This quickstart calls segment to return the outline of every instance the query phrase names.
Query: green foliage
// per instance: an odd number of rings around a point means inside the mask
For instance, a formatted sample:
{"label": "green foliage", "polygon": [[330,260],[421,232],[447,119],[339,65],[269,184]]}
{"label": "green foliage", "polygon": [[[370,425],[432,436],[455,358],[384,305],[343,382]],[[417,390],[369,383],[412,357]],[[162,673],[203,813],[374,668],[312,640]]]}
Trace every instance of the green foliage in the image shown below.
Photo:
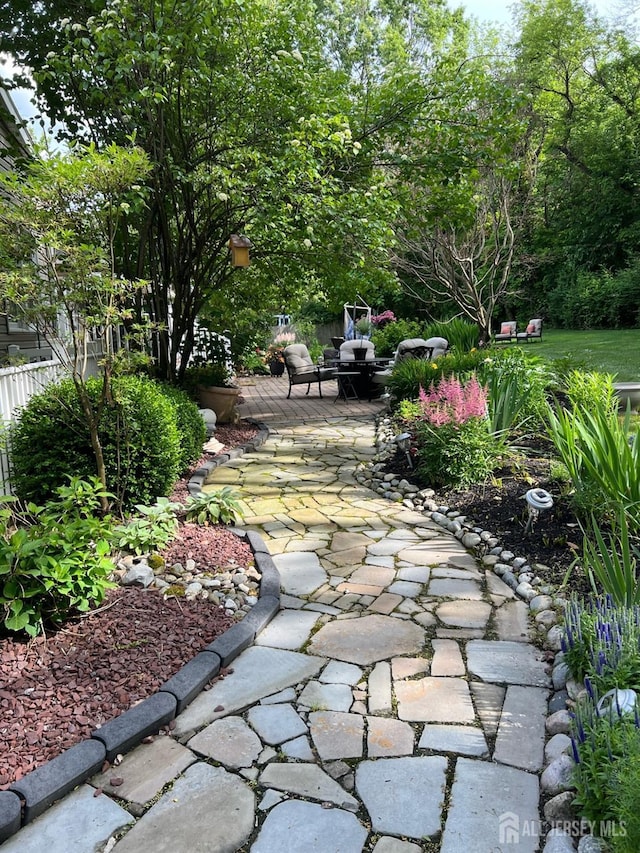
{"label": "green foliage", "polygon": [[612,273],[607,270],[591,271],[580,271],[572,278],[565,280],[548,295],[548,312],[558,326],[576,329],[614,328],[637,327],[640,323],[640,259],[635,259],[632,266],[617,273]]}
{"label": "green foliage", "polygon": [[[595,590],[609,593],[615,602],[629,607],[640,603],[640,577],[638,573],[638,561],[640,557],[640,550],[630,537],[627,511],[620,507],[617,518],[613,520],[611,532],[604,535],[595,518],[592,517],[589,529],[584,531],[583,550],[583,564]],[[590,539],[592,535],[596,542]]]}
{"label": "green foliage", "polygon": [[434,383],[445,377],[455,375],[462,378],[471,376],[487,356],[477,349],[475,352],[453,353],[442,356],[435,361],[431,361],[419,359],[404,359],[394,365],[388,385],[390,391],[396,399],[417,399],[421,387],[426,390]]}
{"label": "green foliage", "polygon": [[640,527],[640,443],[637,424],[633,430],[630,413],[621,418],[612,413],[601,399],[595,399],[589,412],[578,406],[570,412],[558,407],[548,412],[548,431],[560,458],[567,469],[575,491],[574,501],[579,511],[586,520],[593,516],[598,520],[615,517],[622,508],[627,513],[630,530],[637,531]]}
{"label": "green foliage", "polygon": [[234,387],[232,369],[224,363],[212,363],[206,365],[190,367],[186,369],[182,382],[183,388],[194,400],[197,396],[198,387]]}
{"label": "green foliage", "polygon": [[483,482],[493,471],[498,461],[502,446],[488,430],[488,421],[478,418],[473,418],[462,424],[448,424],[435,428],[423,423],[416,424],[415,432],[417,468],[421,476],[434,488],[442,486],[462,487],[474,483]]}
{"label": "green foliage", "polygon": [[478,365],[478,379],[488,387],[490,413],[494,431],[540,426],[543,422],[548,409],[546,398],[547,389],[551,382],[553,374],[548,367],[541,359],[518,347],[500,349],[495,347]]}
{"label": "green foliage", "polygon": [[577,760],[572,780],[576,790],[575,803],[582,817],[596,822],[615,821],[618,816],[615,797],[616,775],[621,766],[621,761],[637,761],[640,756],[640,735],[633,716],[621,718],[617,715],[598,717],[593,699],[587,697],[578,704],[572,726],[572,740]]}
{"label": "green foliage", "polygon": [[4,513],[2,534],[0,538],[0,610],[4,627],[13,632],[23,631],[34,637],[45,624],[58,625],[74,613],[87,611],[91,605],[100,603],[107,589],[113,586],[107,578],[114,567],[109,556],[112,520],[98,516],[102,498],[107,497],[99,480],[95,477],[87,481],[71,477],[68,485],[58,488],[56,497],[42,506],[30,503],[22,510],[18,509],[10,519]]}
{"label": "green foliage", "polygon": [[585,681],[589,691],[600,696],[614,688],[629,688],[640,692],[640,609],[636,606],[628,606],[615,601],[610,596],[601,594],[584,600],[572,595],[565,610],[562,646],[565,660],[574,678],[579,682]]}
{"label": "green foliage", "polygon": [[117,548],[131,552],[138,555],[164,549],[175,536],[178,529],[176,514],[181,508],[181,504],[169,501],[165,496],[157,499],[153,506],[135,505],[136,514],[125,523],[115,527],[113,533],[113,541]]}
{"label": "green foliage", "polygon": [[394,322],[388,323],[384,327],[375,329],[370,340],[374,343],[376,355],[380,357],[391,357],[401,341],[413,338],[423,337],[424,324],[413,320],[398,319]]}
{"label": "green foliage", "polygon": [[616,819],[620,827],[624,826],[624,832],[619,832],[608,840],[613,853],[636,853],[640,848],[640,749],[638,735],[634,739],[633,734],[629,731],[628,742],[614,768],[613,777],[611,787]]}
{"label": "green foliage", "polygon": [[[174,407],[153,381],[143,376],[122,376],[113,378],[112,399],[101,411],[98,429],[106,463],[107,486],[116,497],[116,507],[121,511],[138,503],[148,503],[169,492],[180,472],[181,449]],[[89,433],[72,381],[66,380],[58,385],[48,386],[42,393],[32,397],[22,410],[12,435],[13,481],[18,497],[40,503],[51,498],[70,475],[86,479],[95,475],[96,470]],[[86,384],[88,398],[97,411],[102,388],[99,378],[90,378]]]}
{"label": "green foliage", "polygon": [[604,412],[613,416],[617,415],[619,401],[615,393],[612,375],[598,372],[589,372],[575,369],[569,371],[564,380],[564,389],[573,406],[589,411],[595,402],[602,406]]}
{"label": "green foliage", "polygon": [[225,524],[234,523],[240,515],[239,494],[226,485],[221,490],[202,492],[196,496],[189,496],[185,507],[186,521],[194,521],[201,525],[224,523]]}
{"label": "green foliage", "polygon": [[355,325],[355,330],[359,336],[364,337],[370,335],[373,329],[373,325],[367,317],[363,317],[358,319]]}
{"label": "green foliage", "polygon": [[173,406],[179,438],[181,452],[179,465],[182,472],[201,457],[203,445],[206,439],[206,426],[197,406],[189,397],[185,391],[163,383],[159,383],[158,387],[162,394],[169,399]]}
{"label": "green foliage", "polygon": [[437,337],[442,337],[449,341],[449,349],[454,349],[460,353],[468,352],[473,349],[478,347],[480,336],[480,330],[477,324],[461,318],[457,317],[445,322],[433,322],[428,325],[424,333],[424,338]]}

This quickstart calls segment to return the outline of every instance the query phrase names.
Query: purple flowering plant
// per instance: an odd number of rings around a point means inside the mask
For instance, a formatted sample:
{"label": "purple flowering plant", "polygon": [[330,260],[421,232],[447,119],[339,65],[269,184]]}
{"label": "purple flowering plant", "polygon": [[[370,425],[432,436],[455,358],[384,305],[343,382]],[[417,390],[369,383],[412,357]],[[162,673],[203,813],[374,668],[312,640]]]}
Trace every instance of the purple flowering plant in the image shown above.
{"label": "purple flowering plant", "polygon": [[565,612],[564,633],[562,640],[562,648],[565,660],[573,677],[579,681],[584,681],[587,691],[601,696],[612,688],[630,688],[640,693],[640,606],[628,607],[617,604],[610,595],[590,597],[586,601],[575,596],[571,597]]}

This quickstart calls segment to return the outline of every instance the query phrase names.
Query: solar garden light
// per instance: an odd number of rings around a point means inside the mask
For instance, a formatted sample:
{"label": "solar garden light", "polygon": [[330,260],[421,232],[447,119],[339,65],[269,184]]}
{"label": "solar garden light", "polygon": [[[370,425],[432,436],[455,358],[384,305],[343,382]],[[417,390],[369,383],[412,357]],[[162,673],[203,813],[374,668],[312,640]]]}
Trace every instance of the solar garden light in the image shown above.
{"label": "solar garden light", "polygon": [[524,534],[526,535],[534,521],[536,520],[541,512],[551,509],[553,505],[553,499],[550,493],[541,488],[536,488],[528,490],[525,496],[528,507],[528,519],[525,527]]}
{"label": "solar garden light", "polygon": [[411,433],[405,432],[395,436],[395,441],[399,449],[405,453],[409,466],[413,469],[413,463],[410,455],[411,439],[412,438]]}

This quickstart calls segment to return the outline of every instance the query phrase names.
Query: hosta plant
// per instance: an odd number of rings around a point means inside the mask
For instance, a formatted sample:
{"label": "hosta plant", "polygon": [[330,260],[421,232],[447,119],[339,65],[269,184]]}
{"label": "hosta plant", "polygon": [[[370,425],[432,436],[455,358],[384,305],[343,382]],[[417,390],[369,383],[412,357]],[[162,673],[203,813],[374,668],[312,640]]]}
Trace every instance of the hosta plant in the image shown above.
{"label": "hosta plant", "polygon": [[198,495],[189,497],[185,506],[186,520],[203,525],[221,523],[226,524],[235,522],[240,515],[240,507],[238,495],[231,487],[226,486],[219,490],[210,492],[202,492]]}

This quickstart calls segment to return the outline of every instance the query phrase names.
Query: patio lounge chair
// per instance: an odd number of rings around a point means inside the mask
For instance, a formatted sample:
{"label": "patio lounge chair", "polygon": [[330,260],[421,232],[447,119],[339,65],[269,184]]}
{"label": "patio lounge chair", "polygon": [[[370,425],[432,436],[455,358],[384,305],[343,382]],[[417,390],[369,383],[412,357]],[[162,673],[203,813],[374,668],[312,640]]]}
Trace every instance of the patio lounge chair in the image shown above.
{"label": "patio lounge chair", "polygon": [[543,322],[541,318],[531,319],[525,330],[526,331],[517,333],[517,342],[526,342],[538,340],[541,340],[542,334],[542,326]]}
{"label": "patio lounge chair", "polygon": [[293,386],[299,384],[307,384],[307,396],[310,391],[311,383],[318,383],[319,396],[322,398],[321,382],[336,379],[337,370],[333,368],[328,368],[317,365],[312,360],[305,344],[291,344],[284,349],[285,365],[289,380],[289,387],[287,398],[288,400]]}
{"label": "patio lounge chair", "polygon": [[448,341],[440,337],[433,337],[427,340],[419,338],[407,339],[400,342],[397,347],[393,363],[388,367],[374,374],[372,380],[375,384],[386,385],[393,370],[393,365],[403,360],[410,358],[434,360],[444,354],[448,348]]}
{"label": "patio lounge chair", "polygon": [[500,330],[501,331],[494,336],[494,342],[512,342],[517,340],[517,321],[507,321],[501,323]]}

